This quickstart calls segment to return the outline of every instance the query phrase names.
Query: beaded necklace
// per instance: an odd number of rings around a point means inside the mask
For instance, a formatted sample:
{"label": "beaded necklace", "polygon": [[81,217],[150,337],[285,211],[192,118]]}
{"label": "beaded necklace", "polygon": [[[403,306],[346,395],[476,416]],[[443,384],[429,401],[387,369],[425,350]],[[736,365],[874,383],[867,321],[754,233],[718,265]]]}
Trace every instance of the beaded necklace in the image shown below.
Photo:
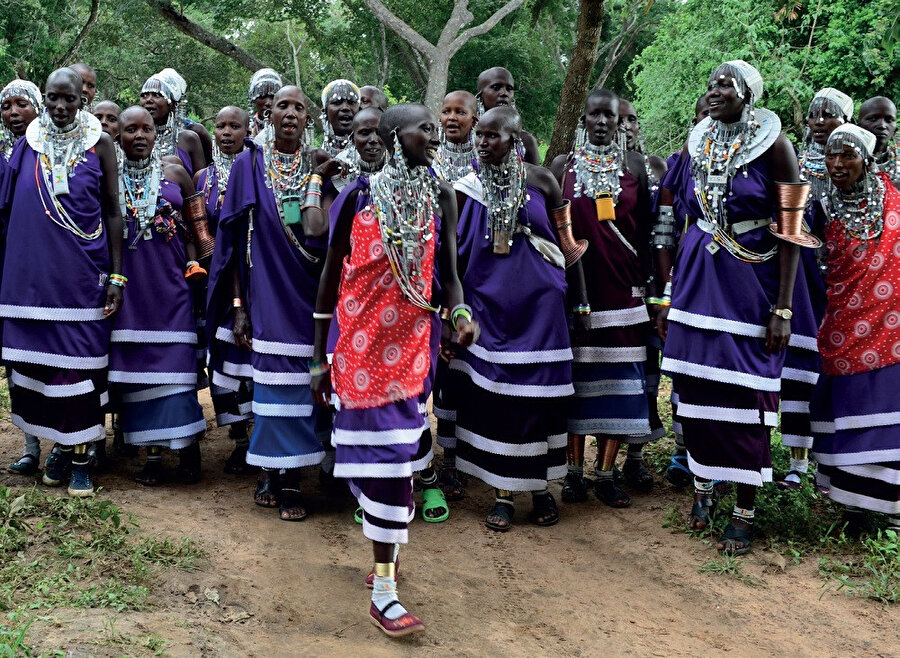
{"label": "beaded necklace", "polygon": [[167,156],[177,156],[178,128],[176,124],[172,113],[170,112],[165,126],[156,126],[157,137],[154,147],[154,154],[161,158]]}
{"label": "beaded necklace", "polygon": [[811,182],[811,190],[810,199],[820,199],[826,191],[828,186],[827,171],[825,164],[825,152],[823,146],[815,142],[811,142],[801,152],[799,156],[800,174],[802,180]]}
{"label": "beaded necklace", "polygon": [[575,151],[571,172],[575,174],[575,180],[573,189],[575,198],[583,196],[593,199],[598,198],[602,193],[611,195],[615,205],[622,190],[620,178],[623,174],[623,161],[622,152],[617,142],[614,141],[607,145],[595,145],[589,142]]}
{"label": "beaded necklace", "polygon": [[478,174],[483,186],[483,194],[487,211],[487,234],[484,239],[493,240],[495,253],[508,253],[512,243],[518,213],[528,200],[527,187],[527,174],[525,164],[515,148],[510,148],[505,161],[498,165],[479,162],[480,168]]}
{"label": "beaded necklace", "polygon": [[346,164],[348,168],[347,174],[343,176],[335,176],[331,178],[332,182],[339,191],[352,182],[361,175],[369,177],[382,170],[387,161],[387,155],[384,151],[378,162],[373,163],[369,163],[362,159],[355,146],[351,145],[346,148],[338,154],[337,159]]}
{"label": "beaded necklace", "polygon": [[329,125],[324,135],[322,147],[331,157],[335,157],[348,146],[351,137],[347,136],[342,137],[334,134]]}
{"label": "beaded necklace", "polygon": [[875,166],[876,170],[887,174],[892,181],[896,184],[900,183],[900,153],[896,144],[890,144],[884,152],[875,156]]}
{"label": "beaded necklace", "polygon": [[840,222],[847,236],[862,241],[868,246],[868,241],[878,238],[883,230],[885,184],[877,174],[864,174],[864,176],[847,191],[843,191],[831,185],[823,198],[823,205],[830,218]]}
{"label": "beaded necklace", "polygon": [[433,161],[433,168],[440,179],[453,183],[474,171],[473,162],[475,158],[474,144],[470,133],[469,138],[464,142],[459,144],[451,142],[444,137]]}
{"label": "beaded necklace", "polygon": [[[425,167],[409,168],[405,162],[389,162],[380,172],[372,176],[370,184],[372,206],[378,218],[386,255],[401,292],[413,305],[432,312],[437,310],[424,295],[427,283],[423,275],[424,245],[435,237],[432,230],[434,208],[438,191],[437,180],[431,176]],[[395,157],[402,159],[402,152]]]}
{"label": "beaded necklace", "polygon": [[[301,141],[296,152],[292,154],[280,153],[275,147],[274,131],[263,145],[263,152],[265,168],[265,186],[272,190],[278,215],[285,235],[292,245],[310,262],[318,263],[321,259],[308,252],[297,237],[291,226],[301,222],[302,214],[302,204],[306,188],[311,175],[311,163],[310,152]],[[248,254],[250,249],[248,240]]]}
{"label": "beaded necklace", "polygon": [[135,250],[140,239],[148,240],[153,238],[152,227],[156,212],[162,168],[161,160],[152,153],[149,158],[135,161],[123,158],[119,168],[119,201],[123,218],[125,219],[124,238],[128,239],[132,230],[134,230],[134,238],[128,249]]}
{"label": "beaded necklace", "polygon": [[7,127],[0,122],[0,150],[7,161],[10,158],[17,139]]}
{"label": "beaded necklace", "polygon": [[207,201],[211,193],[212,186],[214,178],[218,185],[218,198],[216,201],[216,207],[218,208],[226,192],[232,167],[238,154],[226,154],[221,152],[217,145],[213,146],[213,162],[211,168],[207,173],[207,177],[205,182],[204,197]]}

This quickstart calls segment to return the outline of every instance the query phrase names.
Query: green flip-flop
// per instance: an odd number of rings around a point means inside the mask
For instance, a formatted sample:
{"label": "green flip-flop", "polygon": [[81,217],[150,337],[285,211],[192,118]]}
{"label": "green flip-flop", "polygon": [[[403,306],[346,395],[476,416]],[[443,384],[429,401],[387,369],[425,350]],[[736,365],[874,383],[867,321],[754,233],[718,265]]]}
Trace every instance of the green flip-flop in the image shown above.
{"label": "green flip-flop", "polygon": [[[449,518],[450,514],[449,506],[442,490],[438,488],[428,488],[423,490],[422,517],[424,521],[431,523],[440,523],[445,521]],[[444,513],[438,516],[430,516],[426,513],[434,510],[444,509]]]}
{"label": "green flip-flop", "polygon": [[354,512],[354,521],[358,524],[363,525],[363,508],[359,505]]}

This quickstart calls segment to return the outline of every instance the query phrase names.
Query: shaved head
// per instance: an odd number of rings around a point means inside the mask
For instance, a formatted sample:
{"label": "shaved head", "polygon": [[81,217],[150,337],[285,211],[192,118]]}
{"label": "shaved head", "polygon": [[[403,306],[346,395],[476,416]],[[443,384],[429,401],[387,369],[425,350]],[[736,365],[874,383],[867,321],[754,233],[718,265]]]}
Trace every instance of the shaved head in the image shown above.
{"label": "shaved head", "polygon": [[106,112],[113,113],[117,115],[121,114],[121,109],[119,105],[112,101],[107,100],[97,103],[94,109],[95,113]]}
{"label": "shaved head", "polygon": [[482,91],[489,83],[492,80],[498,77],[503,76],[507,78],[512,82],[513,78],[511,73],[506,68],[497,66],[499,67],[493,67],[486,70],[479,74],[477,81],[477,87],[478,91]]}
{"label": "shaved head", "polygon": [[883,96],[876,96],[863,102],[859,109],[858,116],[861,117],[876,108],[880,108],[885,106],[888,107],[896,114],[896,106],[892,100]]}
{"label": "shaved head", "polygon": [[585,110],[589,102],[595,99],[598,100],[610,100],[614,105],[618,112],[618,108],[620,100],[619,96],[612,91],[607,89],[593,89],[587,96],[585,100]]}
{"label": "shaved head", "polygon": [[61,81],[69,82],[74,85],[79,92],[80,92],[82,85],[82,80],[80,74],[71,67],[63,67],[52,72],[47,79],[46,86]]}
{"label": "shaved head", "polygon": [[221,108],[216,116],[217,121],[223,114],[230,113],[236,114],[245,127],[249,130],[250,122],[250,117],[248,112],[244,109],[237,106],[232,105]]}
{"label": "shaved head", "polygon": [[409,103],[402,103],[388,107],[381,116],[378,127],[378,134],[382,141],[388,149],[392,149],[394,144],[394,137],[393,133],[403,126],[416,120],[431,114],[430,110],[426,107],[422,105]]}
{"label": "shaved head", "polygon": [[119,118],[120,124],[124,124],[126,121],[139,118],[153,122],[153,119],[149,112],[143,107],[139,105],[134,105],[129,107],[128,107],[120,113]]}
{"label": "shaved head", "polygon": [[294,94],[298,92],[303,100],[304,104],[309,108],[309,99],[299,86],[291,85],[285,85],[276,92],[273,98],[273,105],[282,97],[289,94]]}
{"label": "shaved head", "polygon": [[471,112],[473,114],[477,114],[477,100],[474,94],[464,90],[455,90],[457,91],[452,91],[446,95],[443,101],[444,105],[455,102],[465,105]]}
{"label": "shaved head", "polygon": [[505,133],[514,137],[518,137],[522,129],[521,117],[514,108],[507,106],[499,106],[485,112],[479,121],[481,127],[493,126]]}
{"label": "shaved head", "polygon": [[371,106],[360,110],[354,117],[352,124],[353,129],[356,130],[359,125],[365,121],[373,119],[380,122],[383,111],[374,106]]}
{"label": "shaved head", "polygon": [[360,105],[363,109],[371,107],[376,108],[382,111],[386,110],[388,106],[388,99],[384,92],[378,87],[368,85],[360,88]]}

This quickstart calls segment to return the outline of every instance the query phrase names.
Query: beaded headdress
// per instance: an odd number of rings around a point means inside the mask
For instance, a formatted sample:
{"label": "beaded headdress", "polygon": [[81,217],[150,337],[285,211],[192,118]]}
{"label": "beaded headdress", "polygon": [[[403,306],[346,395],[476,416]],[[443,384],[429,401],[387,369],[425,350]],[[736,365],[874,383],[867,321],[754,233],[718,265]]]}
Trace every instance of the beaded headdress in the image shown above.
{"label": "beaded headdress", "polygon": [[270,68],[264,68],[255,72],[252,76],[250,80],[248,95],[248,100],[251,105],[259,98],[270,95],[274,95],[283,85],[283,81],[280,75],[274,70]]}
{"label": "beaded headdress", "polygon": [[744,60],[737,59],[728,61],[722,64],[714,70],[711,77],[716,77],[723,75],[733,78],[737,84],[739,91],[744,95],[749,90],[751,97],[748,104],[753,105],[760,99],[763,93],[763,80],[758,70]]}
{"label": "beaded headdress", "polygon": [[[19,97],[27,99],[34,107],[38,115],[42,115],[43,109],[42,96],[38,87],[33,83],[29,81],[20,79],[16,79],[6,85],[0,93],[0,105],[7,99]],[[8,158],[16,141],[16,137],[12,133],[4,124],[0,123],[0,148]]]}
{"label": "beaded headdress", "polygon": [[876,145],[877,139],[872,133],[854,124],[844,124],[835,129],[831,134],[828,139],[826,147],[826,153],[839,153],[843,151],[844,146],[850,146],[857,150],[863,158],[868,160],[872,157]]}
{"label": "beaded headdress", "polygon": [[327,107],[331,100],[336,98],[340,100],[348,99],[352,102],[359,102],[359,87],[351,81],[344,79],[339,79],[329,82],[323,89],[321,95],[321,102],[322,108],[320,117],[324,133],[323,148],[334,156],[348,146],[350,137],[339,137],[335,135],[332,127],[327,118]]}
{"label": "beaded headdress", "polygon": [[824,107],[832,111],[837,115],[842,117],[846,121],[852,118],[854,110],[854,103],[851,97],[844,93],[834,88],[826,87],[817,92],[812,101],[809,108],[808,117],[817,114],[820,108]]}

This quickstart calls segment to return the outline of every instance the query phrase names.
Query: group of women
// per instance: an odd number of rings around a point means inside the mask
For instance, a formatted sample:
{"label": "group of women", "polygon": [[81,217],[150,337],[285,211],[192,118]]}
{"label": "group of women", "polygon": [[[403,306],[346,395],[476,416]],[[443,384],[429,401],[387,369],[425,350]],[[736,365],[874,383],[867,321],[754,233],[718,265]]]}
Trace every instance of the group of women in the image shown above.
{"label": "group of women", "polygon": [[[397,599],[398,555],[414,513],[413,474],[420,475],[425,522],[443,522],[464,491],[463,473],[496,489],[485,526],[507,532],[515,520],[515,492],[531,493],[530,521],[542,527],[557,524],[561,513],[547,483],[561,478],[564,503],[584,502],[590,487],[606,505],[625,508],[631,501],[623,486],[645,491],[654,483],[641,458],[642,445],[664,434],[655,405],[660,370],[672,377],[677,447],[666,478],[695,488],[690,527],[704,529],[714,516],[722,483],[737,483],[737,502],[718,549],[735,555],[750,550],[756,489],[772,479],[770,432],[780,419],[792,466],[778,486],[800,487],[814,451],[819,488],[854,514],[863,509],[886,513],[889,524],[900,525],[900,344],[900,309],[893,292],[900,276],[900,161],[893,143],[897,110],[888,98],[868,99],[853,122],[854,102],[836,89],[823,89],[812,101],[799,159],[775,115],[759,106],[764,82],[751,64],[734,59],[713,70],[683,150],[664,159],[646,154],[634,106],[607,89],[589,93],[572,150],[540,168],[536,140],[522,128],[511,72],[496,66],[479,75],[476,94],[461,89],[446,95],[439,120],[424,105],[390,104],[382,90],[335,79],[321,93],[322,146],[315,147],[311,101],[269,68],[252,75],[247,110],[228,105],[215,118],[213,135],[184,116],[187,84],[172,68],[152,75],[142,87],[139,106],[93,103],[97,74],[83,63],[53,72],[43,88],[16,79],[0,92],[3,133],[0,172],[2,357],[9,375],[13,422],[25,433],[25,453],[9,470],[32,475],[40,468],[40,438],[54,442],[42,479],[78,497],[93,494],[92,468],[104,457],[106,412],[124,449],[145,447],[147,460],[135,479],[148,486],[163,482],[162,449],[179,450],[179,480],[197,482],[205,423],[196,391],[209,382],[218,425],[228,426],[236,445],[224,468],[233,474],[259,468],[254,501],[290,522],[306,518],[300,469],[317,465],[325,493],[344,478],[358,503],[356,518],[373,547],[371,622],[393,637],[425,628]],[[431,397],[443,459],[436,471],[426,404]],[[592,478],[584,474],[585,436],[596,437],[598,457]],[[615,466],[621,443],[629,445],[621,471]]]}

